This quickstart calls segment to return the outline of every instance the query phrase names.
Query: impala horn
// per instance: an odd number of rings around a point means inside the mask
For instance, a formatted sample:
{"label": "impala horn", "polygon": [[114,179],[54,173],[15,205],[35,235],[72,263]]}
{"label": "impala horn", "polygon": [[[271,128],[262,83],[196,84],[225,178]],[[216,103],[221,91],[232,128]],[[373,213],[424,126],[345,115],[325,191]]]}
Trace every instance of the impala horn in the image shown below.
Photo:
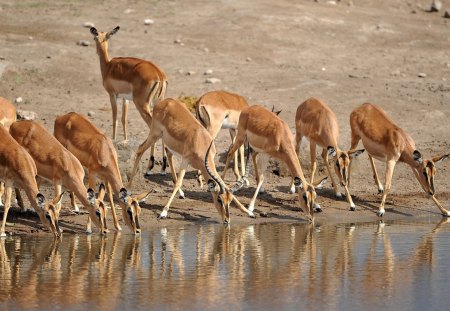
{"label": "impala horn", "polygon": [[219,185],[220,189],[220,194],[224,194],[225,192],[226,187],[222,180],[219,178],[217,178],[211,170],[208,164],[208,158],[210,150],[214,141],[215,140],[212,140],[210,145],[208,148],[205,158],[205,167],[208,173],[213,180]]}
{"label": "impala horn", "polygon": [[252,149],[247,141],[247,151],[246,158],[245,171],[245,175],[239,180],[236,183],[230,190],[233,193],[241,189],[248,180],[249,172],[249,160]]}

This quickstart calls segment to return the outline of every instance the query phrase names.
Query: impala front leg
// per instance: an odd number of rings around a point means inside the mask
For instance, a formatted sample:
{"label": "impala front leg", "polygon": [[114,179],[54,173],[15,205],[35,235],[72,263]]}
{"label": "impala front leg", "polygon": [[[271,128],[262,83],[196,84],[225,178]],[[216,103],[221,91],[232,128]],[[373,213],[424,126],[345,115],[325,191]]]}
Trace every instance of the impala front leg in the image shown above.
{"label": "impala front leg", "polygon": [[116,98],[115,94],[109,94],[110,96],[110,102],[112,111],[113,121],[113,140],[117,139],[116,138],[116,136],[117,124],[118,124],[117,119],[117,105]]}
{"label": "impala front leg", "polygon": [[[110,203],[112,212],[113,220],[115,228],[117,231],[121,231],[122,229],[119,223],[116,212],[115,206],[113,201],[113,197],[112,190],[110,183],[108,182],[107,184],[108,196]],[[121,207],[124,208],[126,207]]]}
{"label": "impala front leg", "polygon": [[12,187],[10,186],[6,186],[5,197],[5,203],[4,207],[3,218],[1,227],[0,232],[0,237],[6,237],[5,229],[7,216],[8,212],[10,208],[12,191]]}
{"label": "impala front leg", "polygon": [[122,121],[124,137],[124,140],[127,141],[127,117],[129,104],[128,99],[127,101],[124,97],[122,105]]}
{"label": "impala front leg", "polygon": [[183,160],[180,166],[180,172],[178,173],[178,177],[174,188],[169,200],[163,209],[163,210],[158,218],[163,219],[167,217],[168,211],[173,200],[175,196],[175,195],[179,190],[181,188],[185,173],[185,171],[188,165],[188,163]]}
{"label": "impala front leg", "polygon": [[385,211],[385,207],[384,209],[386,198],[391,186],[392,177],[396,162],[395,160],[390,160],[386,162],[385,187],[378,213],[376,214],[380,217],[384,216]]}
{"label": "impala front leg", "polygon": [[[385,190],[379,179],[378,175],[374,161],[373,157],[369,155],[369,159],[373,172],[373,177],[376,184],[378,188],[378,193],[383,193]],[[386,168],[387,166],[387,161],[386,163]]]}

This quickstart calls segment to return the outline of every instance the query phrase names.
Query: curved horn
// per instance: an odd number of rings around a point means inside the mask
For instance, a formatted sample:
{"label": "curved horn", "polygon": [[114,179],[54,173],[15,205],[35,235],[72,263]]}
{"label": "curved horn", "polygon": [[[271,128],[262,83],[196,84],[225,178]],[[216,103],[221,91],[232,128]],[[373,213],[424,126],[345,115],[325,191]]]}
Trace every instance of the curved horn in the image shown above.
{"label": "curved horn", "polygon": [[205,156],[205,167],[208,173],[215,182],[219,185],[220,189],[220,193],[223,194],[225,191],[226,186],[225,185],[222,180],[219,179],[221,178],[217,178],[211,170],[208,164],[208,158],[210,150],[214,141],[215,140],[212,140],[210,145]]}
{"label": "curved horn", "polygon": [[246,159],[245,170],[245,174],[238,182],[237,180],[236,184],[229,190],[233,193],[241,189],[244,185],[246,181],[247,179],[248,181],[249,171],[249,158],[252,150],[249,143],[247,141],[247,150]]}

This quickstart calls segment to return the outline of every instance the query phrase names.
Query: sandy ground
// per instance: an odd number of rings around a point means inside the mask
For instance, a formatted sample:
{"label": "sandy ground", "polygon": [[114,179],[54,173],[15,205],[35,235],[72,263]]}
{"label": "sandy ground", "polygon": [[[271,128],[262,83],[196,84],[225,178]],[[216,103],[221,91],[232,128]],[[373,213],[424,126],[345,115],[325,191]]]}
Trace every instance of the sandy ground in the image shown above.
{"label": "sandy ground", "polygon": [[[88,28],[82,27],[85,22],[92,22],[99,30],[106,31],[120,24],[121,29],[110,41],[110,56],[131,56],[148,59],[159,65],[169,77],[168,97],[177,97],[181,95],[199,96],[209,90],[224,89],[241,94],[251,102],[282,110],[281,117],[294,129],[294,117],[297,106],[311,95],[322,98],[337,114],[341,130],[340,144],[348,149],[350,137],[348,120],[351,110],[365,102],[375,103],[383,107],[393,119],[413,137],[419,150],[427,157],[449,152],[450,83],[449,20],[442,17],[443,13],[426,13],[431,0],[378,0],[338,1],[335,5],[324,1],[250,0],[205,1],[197,0],[167,1],[24,1],[0,1],[0,95],[12,101],[18,97],[24,98],[17,108],[37,112],[37,119],[53,132],[54,117],[73,110],[83,114],[92,113],[91,121],[112,137],[111,112],[108,95],[102,86],[98,57]],[[142,206],[141,224],[143,228],[220,221],[209,194],[196,186],[194,171],[188,171],[184,185],[186,200],[175,199],[169,214],[169,219],[158,221],[156,217],[170,196],[172,184],[170,175],[162,176],[156,174],[148,181],[142,176],[148,157],[145,153],[141,164],[142,170],[135,180],[132,192],[153,191]],[[376,212],[380,200],[365,153],[357,162],[351,191],[358,211],[350,213],[345,199],[335,199],[330,183],[317,193],[324,212],[316,215],[316,222],[353,222],[377,220]],[[401,164],[396,167],[391,193],[388,197],[385,219],[439,218],[438,210],[422,191],[407,165]],[[268,172],[264,186],[266,190],[257,201],[257,212],[265,212],[269,217],[248,218],[236,209],[232,209],[232,223],[295,222],[305,219],[294,196],[287,193],[289,178],[276,176]],[[146,137],[148,129],[131,103],[128,124],[131,140],[124,144],[121,135],[116,143],[122,175],[125,181],[136,148]],[[43,231],[37,219],[11,212],[7,231],[17,234]],[[436,178],[437,198],[449,209],[450,164],[447,160],[441,164]],[[68,212],[69,202],[68,195],[64,201],[66,207],[60,220],[64,232],[83,232],[87,215],[75,216]],[[222,170],[224,153],[230,142],[228,133],[222,132],[216,140],[220,156],[216,158],[218,169]],[[256,184],[252,177],[251,186],[238,192],[238,197],[245,205],[249,202]],[[308,144],[303,143],[301,158],[306,176],[309,170]],[[42,190],[45,195],[53,196],[51,184],[44,184]],[[207,77],[219,78],[221,82],[213,84],[204,83]],[[154,25],[143,25],[146,18],[154,19]],[[378,163],[379,173],[384,177],[384,164]],[[80,40],[90,42],[89,46],[77,45]],[[205,70],[213,70],[212,76],[204,75]],[[322,166],[319,176],[326,176]],[[227,183],[234,181],[230,173]]]}

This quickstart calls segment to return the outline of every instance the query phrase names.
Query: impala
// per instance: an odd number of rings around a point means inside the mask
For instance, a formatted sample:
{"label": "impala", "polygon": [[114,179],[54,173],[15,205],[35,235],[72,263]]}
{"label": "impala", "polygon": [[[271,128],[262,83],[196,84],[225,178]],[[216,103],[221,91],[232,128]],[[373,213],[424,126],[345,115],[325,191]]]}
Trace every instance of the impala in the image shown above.
{"label": "impala", "polygon": [[20,188],[24,190],[32,206],[38,215],[41,221],[55,236],[60,237],[61,233],[58,223],[59,212],[55,206],[62,200],[62,194],[58,196],[50,203],[46,202],[45,198],[38,190],[35,178],[37,171],[35,164],[32,158],[23,147],[18,144],[4,127],[0,124],[0,180],[5,183],[5,200],[2,224],[0,230],[0,236],[6,236],[5,229],[7,216],[11,203],[12,187]]}
{"label": "impala", "polygon": [[[3,125],[8,131],[11,124],[16,121],[17,115],[15,106],[10,102],[4,98],[0,96],[0,125]],[[4,183],[0,181],[0,206],[3,206],[2,199],[4,191]]]}
{"label": "impala", "polygon": [[[311,183],[313,183],[316,169],[316,147],[317,145],[323,148],[322,153],[322,157],[324,161],[336,195],[339,199],[342,197],[337,184],[334,179],[328,160],[329,155],[334,158],[334,169],[341,185],[345,190],[347,200],[350,205],[350,210],[355,211],[355,205],[349,192],[348,187],[348,173],[350,161],[364,152],[364,149],[343,151],[338,147],[339,135],[339,128],[336,116],[332,110],[321,100],[314,98],[309,98],[297,108],[295,120],[296,128],[296,149],[297,155],[299,155],[300,145],[303,137],[309,138],[310,146],[311,170]],[[295,189],[292,184],[291,193]]]}
{"label": "impala", "polygon": [[[79,161],[75,156],[62,146],[60,142],[41,125],[34,121],[23,120],[13,123],[10,128],[10,134],[32,157],[36,165],[38,177],[43,178],[53,183],[57,197],[62,193],[62,186],[74,193],[89,213],[89,216],[100,229],[102,234],[107,232],[106,223],[106,209],[102,201],[95,199],[95,192],[91,189],[86,189],[83,183],[85,173],[83,168]],[[74,201],[74,197],[72,196],[72,203],[75,207],[77,213],[79,210]],[[87,233],[91,233],[90,221],[88,221]],[[56,207],[59,214],[61,207],[60,203]]]}
{"label": "impala", "polygon": [[[236,150],[243,144],[246,138],[253,151],[252,156],[254,164],[257,183],[256,189],[248,208],[249,211],[253,211],[256,199],[264,180],[264,173],[265,168],[262,163],[258,163],[258,153],[265,153],[278,159],[286,164],[293,178],[295,187],[297,188],[301,207],[308,212],[308,221],[313,221],[313,208],[321,208],[315,203],[316,197],[316,193],[313,185],[306,182],[295,149],[293,141],[293,136],[287,124],[274,113],[259,105],[254,105],[243,109],[239,118],[237,137],[234,143],[228,153],[223,176],[225,175],[231,158]],[[318,184],[323,184],[324,179]]]}
{"label": "impala", "polygon": [[[370,162],[373,172],[373,176],[379,192],[383,194],[377,215],[380,217],[384,215],[385,211],[384,207],[386,198],[391,186],[392,177],[395,166],[397,162],[404,162],[410,166],[416,178],[425,192],[430,195],[432,199],[444,216],[450,216],[450,212],[445,209],[435,197],[434,179],[436,172],[435,164],[447,158],[449,154],[435,157],[429,160],[423,159],[422,154],[416,149],[414,140],[404,130],[397,126],[391,118],[387,115],[383,109],[370,103],[366,103],[352,111],[350,116],[351,138],[351,149],[355,149],[361,139],[369,155]],[[380,183],[373,158],[386,163],[385,178],[384,186]]]}
{"label": "impala", "polygon": [[119,203],[122,208],[122,215],[125,222],[131,229],[133,233],[140,233],[139,216],[141,209],[138,202],[146,198],[150,193],[144,193],[135,197],[131,197],[127,190],[123,186],[118,164],[116,151],[110,139],[90,122],[87,118],[74,112],[71,112],[65,115],[56,117],[54,128],[54,135],[58,141],[78,158],[82,165],[88,169],[88,182],[90,187],[94,187],[97,176],[106,182],[109,199],[111,205],[114,224],[116,230],[121,230],[113,201],[113,192],[119,199]]}
{"label": "impala", "polygon": [[[209,132],[213,139],[215,139],[221,129],[229,129],[230,135],[233,143],[235,141],[237,124],[239,120],[239,116],[243,108],[248,107],[248,104],[245,98],[236,94],[224,91],[212,91],[204,94],[198,99],[196,107],[196,117],[207,130]],[[241,165],[241,175],[240,175],[238,165],[238,153],[236,152],[234,156],[234,173],[238,181],[245,174],[244,151],[244,145],[239,150]]]}
{"label": "impala", "polygon": [[[117,99],[123,98],[122,117],[122,122],[125,140],[127,140],[127,119],[128,105],[127,100],[132,100],[141,116],[149,127],[152,120],[151,108],[155,102],[164,98],[167,88],[168,81],[164,72],[157,66],[149,61],[131,57],[118,57],[109,59],[108,50],[108,40],[121,28],[118,26],[108,32],[100,32],[95,28],[91,26],[90,31],[95,40],[100,62],[100,66],[104,88],[109,94],[113,117],[113,139],[116,140],[117,118]],[[146,175],[150,174],[155,162],[154,157],[155,146],[153,145],[151,151],[151,155]],[[167,162],[163,145],[163,160],[162,173],[165,172]]]}
{"label": "impala", "polygon": [[[129,180],[129,186],[131,186],[133,178],[136,173],[140,160],[144,151],[156,141],[161,138],[168,149],[168,159],[175,185],[168,202],[161,213],[159,218],[165,218],[168,212],[175,195],[181,188],[186,169],[190,164],[195,170],[200,170],[204,179],[208,181],[208,188],[212,195],[214,204],[225,224],[230,222],[229,207],[231,200],[235,202],[239,208],[249,216],[254,217],[253,213],[245,208],[234,196],[217,174],[214,162],[214,157],[216,152],[211,135],[189,111],[184,104],[176,100],[170,98],[159,102],[155,106],[153,112],[153,120],[147,140],[139,146]],[[178,175],[175,172],[173,164],[173,154],[179,155],[181,159],[180,169]]]}

